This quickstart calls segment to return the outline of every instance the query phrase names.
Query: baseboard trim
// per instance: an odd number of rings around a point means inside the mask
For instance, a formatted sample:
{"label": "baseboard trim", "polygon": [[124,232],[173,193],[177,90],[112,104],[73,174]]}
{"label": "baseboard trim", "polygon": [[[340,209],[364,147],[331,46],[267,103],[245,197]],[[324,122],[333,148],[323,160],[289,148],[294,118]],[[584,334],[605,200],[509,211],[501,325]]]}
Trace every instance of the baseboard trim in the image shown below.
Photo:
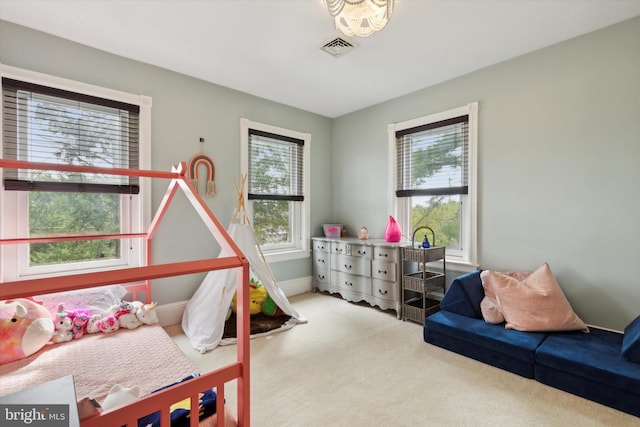
{"label": "baseboard trim", "polygon": [[[182,316],[188,300],[159,305],[156,310],[161,327],[178,324],[182,323]],[[309,276],[300,278],[278,282],[278,284],[288,298],[289,297],[311,291],[312,287],[312,276]]]}
{"label": "baseboard trim", "polygon": [[185,300],[177,302],[160,305],[156,308],[157,314],[159,321],[159,323],[162,327],[176,324],[180,324],[182,321],[182,315],[188,301]]}
{"label": "baseboard trim", "polygon": [[312,291],[312,283],[313,277],[311,276],[304,277],[295,279],[279,282],[278,283],[280,287],[284,292],[287,297],[289,297],[300,294]]}

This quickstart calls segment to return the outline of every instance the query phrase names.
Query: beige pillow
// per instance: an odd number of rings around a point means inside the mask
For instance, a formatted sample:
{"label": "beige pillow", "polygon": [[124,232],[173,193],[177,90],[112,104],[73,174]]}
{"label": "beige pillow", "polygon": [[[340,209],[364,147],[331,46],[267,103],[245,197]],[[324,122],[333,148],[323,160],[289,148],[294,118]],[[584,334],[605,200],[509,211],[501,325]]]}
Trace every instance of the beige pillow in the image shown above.
{"label": "beige pillow", "polygon": [[[505,321],[505,319],[497,304],[495,293],[492,286],[485,286],[486,271],[481,273],[482,284],[484,288],[485,296],[481,302],[480,306],[483,319],[488,323],[495,324],[499,324]],[[523,280],[532,273],[529,271],[515,271],[511,272],[502,272],[499,273],[511,277],[519,281]]]}
{"label": "beige pillow", "polygon": [[548,264],[544,263],[541,267],[523,279],[519,279],[494,271],[485,271],[481,273],[485,294],[495,298],[495,304],[506,320],[505,328],[523,331],[561,331],[580,330],[584,332],[589,332],[588,326],[576,315],[552,274]]}

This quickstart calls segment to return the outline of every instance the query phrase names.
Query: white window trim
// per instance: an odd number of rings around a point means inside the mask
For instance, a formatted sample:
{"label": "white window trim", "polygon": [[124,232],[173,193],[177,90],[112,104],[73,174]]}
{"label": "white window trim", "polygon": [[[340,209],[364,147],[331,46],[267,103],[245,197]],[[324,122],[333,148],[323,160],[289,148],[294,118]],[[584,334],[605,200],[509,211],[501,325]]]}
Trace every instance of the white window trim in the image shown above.
{"label": "white window trim", "polygon": [[478,234],[477,225],[477,157],[478,131],[478,102],[474,102],[464,106],[426,116],[388,125],[388,206],[389,214],[394,216],[405,233],[406,239],[411,239],[410,221],[409,198],[399,198],[395,196],[396,182],[396,132],[419,126],[465,115],[469,115],[469,189],[466,199],[462,206],[463,212],[463,230],[469,230],[468,234],[463,232],[462,251],[447,251],[447,267],[451,266],[454,269],[467,270],[477,268],[477,238]]}
{"label": "white window trim", "polygon": [[[287,248],[271,249],[263,247],[261,248],[265,257],[268,262],[278,262],[304,258],[308,258],[310,254],[310,150],[311,134],[299,132],[261,123],[251,121],[246,118],[240,118],[240,135],[241,147],[240,152],[241,162],[240,169],[242,174],[248,174],[248,156],[249,129],[253,129],[293,138],[299,139],[304,141],[303,157],[304,200],[301,204],[300,221],[294,224],[297,228],[295,234],[296,240],[295,245]],[[247,192],[245,188],[244,195],[245,207],[249,217],[253,222],[253,205],[249,202]]]}
{"label": "white window trim", "polygon": [[[41,85],[123,102],[139,106],[139,169],[151,169],[151,119],[152,97],[132,94],[36,72],[7,65],[0,63],[0,76]],[[25,269],[25,265],[19,265],[28,252],[26,244],[12,245],[0,245],[0,282],[31,278],[56,276],[75,272],[102,271],[116,268],[142,266],[146,263],[146,244],[141,237],[129,240],[121,240],[127,250],[123,250],[123,257],[118,260],[62,264],[49,267],[30,267]],[[0,190],[0,236],[7,238],[25,237],[25,234],[19,235],[26,227],[26,212],[22,212],[26,204],[27,197],[25,193]],[[150,225],[151,211],[151,179],[141,177],[139,183],[140,189],[138,197],[142,198],[141,203],[134,208],[130,215],[123,215],[123,232],[145,232]],[[0,120],[0,135],[2,135],[2,125]],[[2,180],[2,173],[0,169],[0,184]]]}

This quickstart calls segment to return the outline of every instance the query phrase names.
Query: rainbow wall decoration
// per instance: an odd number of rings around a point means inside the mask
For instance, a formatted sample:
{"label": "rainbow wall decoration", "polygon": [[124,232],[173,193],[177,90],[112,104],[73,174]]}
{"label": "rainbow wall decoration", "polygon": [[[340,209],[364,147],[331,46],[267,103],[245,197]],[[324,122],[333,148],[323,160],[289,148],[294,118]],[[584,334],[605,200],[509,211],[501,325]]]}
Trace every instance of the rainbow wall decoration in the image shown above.
{"label": "rainbow wall decoration", "polygon": [[207,179],[205,196],[212,197],[216,195],[216,188],[215,183],[216,169],[213,160],[205,154],[197,154],[190,160],[188,170],[190,182],[199,194],[199,170],[201,166],[205,167]]}

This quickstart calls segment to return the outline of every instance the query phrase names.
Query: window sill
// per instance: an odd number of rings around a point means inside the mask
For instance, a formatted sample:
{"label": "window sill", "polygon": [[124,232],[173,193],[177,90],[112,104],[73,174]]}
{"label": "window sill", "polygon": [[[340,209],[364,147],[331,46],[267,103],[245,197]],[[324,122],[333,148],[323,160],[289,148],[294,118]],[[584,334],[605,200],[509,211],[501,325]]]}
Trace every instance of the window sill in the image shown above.
{"label": "window sill", "polygon": [[287,261],[306,258],[310,257],[310,252],[307,248],[302,250],[295,250],[276,252],[263,252],[265,258],[267,262],[278,262]]}
{"label": "window sill", "polygon": [[448,258],[446,260],[446,270],[461,272],[466,273],[471,272],[477,270],[479,266],[465,261],[455,260]]}

